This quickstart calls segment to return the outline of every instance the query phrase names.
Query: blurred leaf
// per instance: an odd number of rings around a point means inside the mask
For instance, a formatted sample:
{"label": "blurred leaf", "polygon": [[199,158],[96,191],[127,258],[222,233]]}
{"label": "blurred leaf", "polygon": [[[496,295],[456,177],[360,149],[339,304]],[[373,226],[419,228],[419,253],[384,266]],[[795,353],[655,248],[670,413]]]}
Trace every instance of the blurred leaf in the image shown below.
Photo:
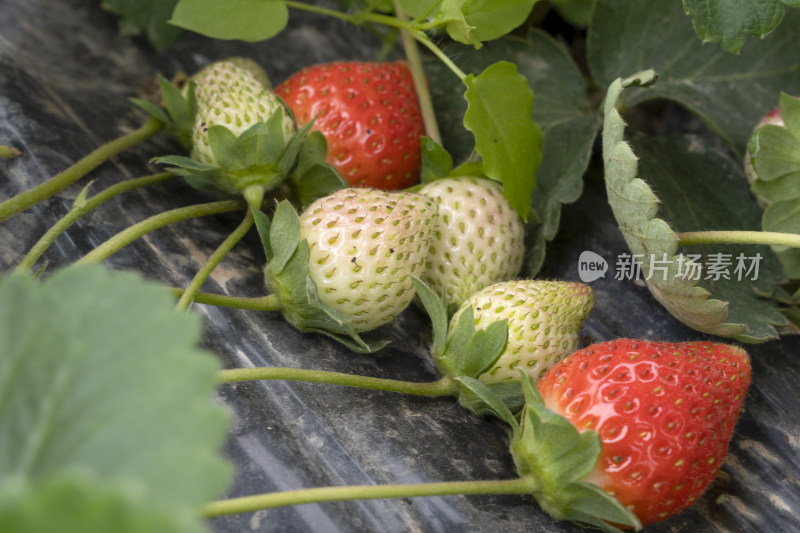
{"label": "blurred leaf", "polygon": [[40,483],[67,470],[88,472],[110,483],[127,485],[147,494],[147,500],[165,508],[188,511],[220,495],[232,473],[218,451],[226,436],[228,416],[211,401],[219,365],[215,358],[197,348],[202,325],[198,315],[174,312],[174,300],[165,288],[128,273],[110,273],[100,266],[68,268],[39,283],[29,276],[13,275],[0,282],[0,435],[0,478],[16,478],[33,483]]}
{"label": "blurred leaf", "polygon": [[648,100],[664,98],[676,101],[690,110],[726,141],[738,155],[743,156],[752,131],[763,115],[777,106],[780,91],[800,95],[800,55],[796,38],[800,33],[800,10],[788,10],[781,26],[765,39],[749,43],[737,57],[715,46],[704,46],[695,35],[690,22],[677,2],[631,2],[624,0],[604,0],[596,5],[588,39],[589,65],[598,85],[605,88],[615,79],[649,67],[655,69],[662,78],[656,86],[646,91],[633,89],[625,93],[624,105],[629,106]]}
{"label": "blurred leaf", "polygon": [[732,53],[738,53],[749,35],[762,38],[777,27],[783,17],[785,6],[794,0],[789,0],[785,3],[781,0],[683,0],[683,7],[687,14],[691,16],[696,33],[703,42],[720,42],[723,49]]}
{"label": "blurred leaf", "polygon": [[144,33],[150,43],[158,50],[162,50],[175,42],[181,33],[181,29],[167,23],[178,1],[179,0],[102,0],[102,7],[121,17],[119,24],[122,35],[138,35]]}
{"label": "blurred leaf", "polygon": [[100,478],[74,474],[58,474],[41,483],[33,483],[12,479],[0,484],[0,531],[22,533],[203,533],[206,529],[193,513],[173,513],[150,501],[146,501],[143,494],[121,484],[115,485]]}
{"label": "blurred leaf", "polygon": [[552,5],[562,18],[574,26],[579,27],[584,27],[589,24],[593,10],[594,0],[551,0]]}
{"label": "blurred leaf", "polygon": [[179,0],[169,23],[215,39],[230,40],[234,39],[249,42],[255,42],[268,39],[280,33],[285,27],[288,21],[288,8],[282,0],[226,0],[222,2],[215,0]]}

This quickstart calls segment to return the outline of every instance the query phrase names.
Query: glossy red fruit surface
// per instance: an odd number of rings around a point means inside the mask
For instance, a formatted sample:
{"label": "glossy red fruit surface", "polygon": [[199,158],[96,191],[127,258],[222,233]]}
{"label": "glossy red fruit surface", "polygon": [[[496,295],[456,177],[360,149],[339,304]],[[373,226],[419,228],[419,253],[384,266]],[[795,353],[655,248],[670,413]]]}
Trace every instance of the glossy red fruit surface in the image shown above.
{"label": "glossy red fruit surface", "polygon": [[543,377],[538,386],[547,407],[567,418],[579,431],[596,430],[602,440],[602,453],[594,469],[585,479],[613,494],[622,504],[630,508],[644,524],[656,522],[674,514],[693,503],[714,479],[723,463],[751,377],[749,358],[744,350],[734,346],[709,342],[672,343],[639,341],[623,339],[597,344],[576,352],[556,365]]}
{"label": "glossy red fruit surface", "polygon": [[279,85],[275,91],[294,112],[298,125],[304,125],[316,117],[313,128],[323,133],[328,143],[327,162],[333,165],[352,186],[369,187],[391,190],[405,188],[415,183],[419,177],[421,157],[420,152],[420,137],[424,135],[423,121],[410,70],[405,62],[379,63],[351,62],[338,62],[317,65],[301,70]]}

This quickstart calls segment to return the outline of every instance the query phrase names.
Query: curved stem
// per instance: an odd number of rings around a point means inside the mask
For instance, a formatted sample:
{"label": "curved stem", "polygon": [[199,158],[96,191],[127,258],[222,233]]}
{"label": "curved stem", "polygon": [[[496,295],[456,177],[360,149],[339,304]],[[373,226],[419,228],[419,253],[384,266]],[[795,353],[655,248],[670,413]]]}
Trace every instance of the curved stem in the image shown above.
{"label": "curved stem", "polygon": [[412,30],[412,34],[416,40],[426,47],[453,72],[463,81],[467,76],[451,59],[422,32],[418,30]]}
{"label": "curved stem", "polygon": [[0,145],[0,159],[11,159],[20,156],[20,151],[15,148],[10,146]]}
{"label": "curved stem", "polygon": [[360,25],[364,22],[371,22],[397,28],[408,31],[411,36],[429,49],[449,68],[462,80],[466,78],[466,74],[447,57],[442,50],[437,47],[419,27],[415,27],[410,23],[391,16],[372,13],[353,15],[330,9],[291,0],[285,0],[285,3],[288,7],[321,14],[349,22],[356,25]]}
{"label": "curved stem", "polygon": [[252,209],[248,209],[245,217],[239,225],[223,242],[208,259],[201,269],[197,273],[181,296],[176,306],[176,310],[185,310],[189,308],[197,292],[216,267],[235,245],[240,241],[253,225],[254,219]]}
{"label": "curved stem", "polygon": [[156,215],[134,225],[119,233],[100,245],[94,250],[76,262],[76,264],[95,263],[101,262],[134,241],[150,232],[173,223],[204,216],[223,213],[242,209],[247,206],[243,200],[230,200],[196,205],[175,209]]}
{"label": "curved stem", "polygon": [[146,140],[156,133],[163,127],[163,123],[156,119],[151,117],[144,125],[132,132],[100,146],[67,169],[45,182],[31,189],[18,194],[0,204],[0,222],[56,194],[86,175],[101,164],[117,154]]}
{"label": "curved stem", "polygon": [[372,485],[325,487],[272,493],[212,502],[203,506],[202,515],[208,518],[291,505],[337,501],[391,498],[402,498],[466,494],[526,494],[531,492],[532,482],[527,477],[508,480],[447,482],[393,485]]}
{"label": "curved stem", "polygon": [[[426,135],[438,144],[442,144],[441,136],[436,118],[431,95],[423,68],[421,56],[414,37],[407,27],[401,30],[401,37],[404,51],[410,67],[422,114]],[[394,1],[395,11],[399,20],[408,23],[408,18],[402,11],[396,0]]]}
{"label": "curved stem", "polygon": [[679,245],[718,244],[756,244],[793,247],[800,247],[800,234],[756,231],[701,231],[697,232],[690,232],[678,233]]}
{"label": "curved stem", "polygon": [[[280,302],[275,294],[271,294],[261,297],[252,298],[246,297],[235,297],[210,293],[201,292],[197,292],[194,297],[194,303],[214,305],[219,307],[223,307],[257,311],[281,311],[281,306]],[[176,288],[170,288],[171,292],[176,296],[180,297],[185,293],[184,289]]]}
{"label": "curved stem", "polygon": [[457,390],[455,381],[451,378],[445,377],[433,382],[423,383],[410,382],[335,372],[305,369],[278,367],[258,367],[254,368],[240,368],[219,371],[219,383],[228,383],[246,381],[269,380],[299,381],[352,387],[419,396],[436,397],[453,395]]}
{"label": "curved stem", "polygon": [[123,181],[107,188],[83,203],[76,203],[71,210],[54,224],[34,245],[18,265],[16,270],[30,270],[41,256],[58,237],[72,225],[81,218],[105,202],[122,193],[137,188],[155,184],[177,176],[168,172],[164,172],[135,179]]}

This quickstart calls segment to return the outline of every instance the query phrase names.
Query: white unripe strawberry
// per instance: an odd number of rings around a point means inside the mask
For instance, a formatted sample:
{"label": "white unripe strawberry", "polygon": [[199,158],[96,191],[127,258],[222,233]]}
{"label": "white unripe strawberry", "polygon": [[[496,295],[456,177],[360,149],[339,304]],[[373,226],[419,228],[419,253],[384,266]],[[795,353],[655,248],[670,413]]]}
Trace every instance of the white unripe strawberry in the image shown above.
{"label": "white unripe strawberry", "polygon": [[207,164],[218,164],[209,143],[208,132],[213,125],[223,125],[237,137],[258,122],[266,123],[273,114],[280,110],[284,114],[281,124],[285,143],[289,141],[296,132],[294,121],[277,96],[267,89],[259,79],[250,69],[244,68],[234,60],[225,60],[210,64],[191,78],[195,83],[195,94],[197,109],[192,136],[192,158]]}
{"label": "white unripe strawberry", "polygon": [[507,320],[508,337],[505,349],[493,366],[478,378],[486,384],[509,380],[520,380],[520,368],[536,381],[551,367],[563,358],[577,350],[579,342],[579,332],[594,303],[593,293],[590,287],[581,283],[549,280],[515,280],[500,283],[487,287],[467,299],[451,319],[451,325],[457,324],[460,316],[468,307],[472,308],[476,330],[485,329],[496,321]]}
{"label": "white unripe strawberry", "polygon": [[300,217],[301,237],[307,240],[310,252],[309,261],[310,276],[316,284],[318,297],[326,305],[344,313],[352,320],[353,328],[359,332],[371,330],[389,322],[409,305],[415,294],[411,276],[419,276],[423,270],[437,213],[435,202],[426,196],[416,193],[393,193],[372,189],[351,189],[338,191],[311,204]]}
{"label": "white unripe strawberry", "polygon": [[446,299],[446,303],[460,305],[467,297],[481,289],[498,282],[515,278],[520,270],[524,255],[524,230],[519,216],[503,196],[501,186],[497,181],[476,177],[441,178],[423,187],[420,192],[435,200],[439,209],[439,217],[431,240],[430,251],[422,279],[438,294]]}

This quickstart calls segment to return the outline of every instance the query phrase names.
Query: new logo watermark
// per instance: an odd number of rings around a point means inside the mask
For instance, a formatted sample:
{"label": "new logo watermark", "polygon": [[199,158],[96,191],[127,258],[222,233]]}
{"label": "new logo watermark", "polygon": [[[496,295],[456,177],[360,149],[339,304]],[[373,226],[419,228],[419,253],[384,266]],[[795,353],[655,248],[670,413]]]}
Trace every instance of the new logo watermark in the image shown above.
{"label": "new logo watermark", "polygon": [[608,270],[608,263],[603,257],[591,251],[583,251],[579,258],[579,277],[583,283],[590,283],[602,277],[605,277],[605,274]]}
{"label": "new logo watermark", "polygon": [[[721,253],[703,254],[682,254],[670,259],[667,254],[636,254],[622,253],[616,257],[614,279],[636,281],[644,279],[648,281],[657,277],[664,281],[670,279],[703,280],[718,281],[722,280],[753,281],[758,280],[759,268],[762,257],[760,253],[750,256],[741,253],[737,255]],[[609,266],[605,258],[592,251],[583,251],[578,260],[579,278],[586,284],[606,276]]]}

